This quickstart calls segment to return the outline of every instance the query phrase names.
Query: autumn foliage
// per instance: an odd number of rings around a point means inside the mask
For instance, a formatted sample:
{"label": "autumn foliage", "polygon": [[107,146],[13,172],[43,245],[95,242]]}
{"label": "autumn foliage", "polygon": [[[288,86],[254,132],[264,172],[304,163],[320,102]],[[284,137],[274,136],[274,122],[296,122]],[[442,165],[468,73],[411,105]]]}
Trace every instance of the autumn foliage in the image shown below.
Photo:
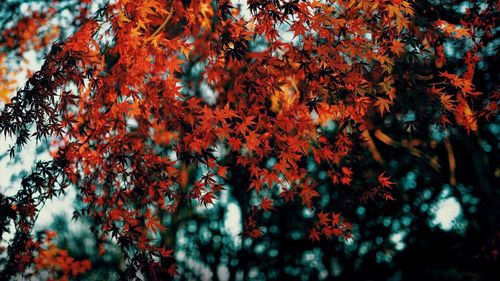
{"label": "autumn foliage", "polygon": [[[499,91],[477,86],[474,77],[482,51],[493,32],[497,18],[497,4],[467,9],[459,25],[440,19],[423,25],[412,1],[399,0],[327,1],[282,1],[250,0],[246,10],[227,1],[193,0],[189,1],[119,0],[100,7],[95,14],[80,16],[83,20],[74,34],[65,40],[49,44],[57,34],[57,29],[40,33],[36,30],[58,11],[34,12],[2,32],[1,49],[23,53],[26,48],[49,48],[40,70],[30,75],[24,86],[5,105],[0,117],[0,133],[16,137],[15,145],[8,150],[12,158],[31,139],[50,140],[51,161],[38,163],[24,180],[17,196],[3,199],[2,205],[11,208],[2,226],[10,219],[19,226],[8,249],[9,261],[2,273],[2,281],[34,264],[34,269],[64,281],[92,268],[88,261],[76,261],[64,251],[50,244],[52,233],[47,233],[46,246],[34,248],[31,233],[38,213],[44,204],[71,186],[77,189],[83,207],[74,211],[74,219],[89,218],[102,255],[106,252],[105,242],[112,240],[122,249],[130,279],[140,273],[150,281],[177,274],[169,234],[173,215],[181,208],[195,204],[206,207],[216,204],[225,189],[242,189],[254,200],[248,205],[241,237],[257,239],[267,234],[258,222],[264,213],[276,213],[286,204],[299,204],[313,212],[315,219],[305,233],[313,242],[336,237],[352,240],[352,220],[342,215],[343,199],[365,204],[371,201],[392,202],[397,185],[383,168],[384,159],[374,142],[408,148],[414,156],[439,166],[418,149],[419,144],[401,142],[383,132],[385,117],[399,124],[403,133],[419,131],[418,121],[406,119],[412,114],[439,128],[462,128],[472,135],[496,116]],[[444,39],[470,44],[460,61],[461,70],[448,64]],[[331,189],[341,189],[346,195],[338,199],[339,205],[324,205],[321,201]],[[1,97],[12,90],[5,67],[0,67]],[[244,174],[246,184],[237,186],[227,184],[235,174]],[[322,177],[311,169],[311,164],[326,172]],[[367,160],[378,164],[367,167]]]}

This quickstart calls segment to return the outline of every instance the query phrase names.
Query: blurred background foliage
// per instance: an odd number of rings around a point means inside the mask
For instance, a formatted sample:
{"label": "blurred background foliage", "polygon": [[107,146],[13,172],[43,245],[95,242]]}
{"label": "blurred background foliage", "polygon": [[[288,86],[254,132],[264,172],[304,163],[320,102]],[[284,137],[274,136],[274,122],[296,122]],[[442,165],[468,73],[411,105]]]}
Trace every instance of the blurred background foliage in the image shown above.
{"label": "blurred background foliage", "polygon": [[[320,199],[321,206],[335,206],[353,225],[353,240],[334,239],[312,242],[305,231],[314,225],[312,213],[300,204],[274,205],[275,211],[265,213],[260,221],[265,235],[257,240],[243,240],[239,234],[242,230],[242,223],[251,211],[239,206],[250,206],[253,200],[243,187],[248,186],[248,175],[243,171],[233,170],[223,195],[215,206],[207,208],[196,204],[182,206],[168,224],[173,226],[164,234],[166,243],[174,249],[180,280],[486,280],[497,280],[500,276],[500,207],[499,162],[500,116],[494,115],[489,123],[480,123],[476,132],[470,133],[458,128],[436,126],[428,116],[435,112],[424,99],[419,99],[419,83],[427,83],[417,78],[437,72],[434,65],[424,61],[418,53],[409,52],[397,63],[395,72],[409,72],[418,74],[414,87],[404,89],[407,96],[398,113],[381,117],[377,114],[373,116],[373,125],[382,129],[370,137],[380,158],[367,163],[352,172],[360,176],[372,166],[381,166],[398,185],[393,191],[394,201],[361,200],[352,197],[352,191],[325,182],[320,188],[328,195]],[[83,218],[76,223],[65,215],[55,216],[49,228],[58,232],[57,242],[59,247],[68,250],[75,259],[91,259],[93,268],[79,280],[113,280],[124,273],[123,259],[119,250],[110,243],[104,256],[99,254],[87,221]],[[463,15],[463,7],[499,5],[493,1],[419,0],[414,3],[417,20],[423,27],[440,18],[458,24]],[[482,62],[478,65],[473,81],[479,91],[487,92],[498,88],[498,52],[499,40],[497,31],[485,45]],[[461,61],[467,48],[467,41],[444,41],[448,69],[461,72]],[[6,29],[9,17],[20,15],[22,5],[29,2],[8,0],[0,3],[0,30]],[[202,67],[187,62],[183,71],[191,74],[191,81],[185,81],[189,94],[207,96],[198,82]],[[327,167],[316,166],[313,161],[306,161],[309,172],[320,178],[326,178]],[[62,9],[68,9],[67,18],[75,19],[71,8],[80,5],[74,1],[59,1]],[[78,19],[65,21],[72,27],[80,24]],[[15,182],[27,172],[22,170],[11,182]],[[351,188],[361,190],[365,188],[354,183]],[[335,133],[336,125],[330,123],[331,134]],[[196,179],[198,171],[190,171],[190,176]],[[234,161],[231,154],[226,154],[227,162]],[[374,153],[360,148],[359,153]],[[259,42],[253,42],[253,48],[259,48]],[[75,206],[80,201],[77,196]]]}

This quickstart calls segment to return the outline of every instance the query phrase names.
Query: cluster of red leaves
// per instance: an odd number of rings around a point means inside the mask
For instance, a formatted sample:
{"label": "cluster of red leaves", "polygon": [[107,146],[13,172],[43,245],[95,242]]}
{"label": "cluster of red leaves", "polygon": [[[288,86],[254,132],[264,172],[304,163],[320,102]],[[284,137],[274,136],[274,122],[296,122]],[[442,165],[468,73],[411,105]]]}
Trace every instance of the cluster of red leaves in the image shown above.
{"label": "cluster of red leaves", "polygon": [[[84,22],[89,15],[92,0],[79,0],[63,1],[51,0],[41,5],[31,5],[23,1],[13,2],[6,5],[13,11],[20,11],[21,13],[14,12],[10,18],[1,19],[0,28],[0,65],[0,102],[8,102],[12,93],[15,92],[16,80],[20,74],[26,74],[28,77],[32,75],[33,58],[25,55],[32,50],[39,55],[46,53],[49,46],[56,40],[69,31],[63,29],[78,22]],[[76,15],[71,20],[74,22],[68,22],[70,19],[61,18],[61,13],[68,12]]]}
{"label": "cluster of red leaves", "polygon": [[53,243],[53,239],[58,235],[53,231],[45,231],[36,240],[29,238],[24,244],[22,250],[17,252],[14,257],[17,261],[17,266],[16,271],[22,274],[23,278],[37,278],[52,281],[66,281],[72,279],[85,272],[91,269],[91,262],[87,260],[78,261],[71,257],[67,251],[59,248]]}
{"label": "cluster of red leaves", "polygon": [[0,48],[5,48],[15,50],[18,56],[22,56],[27,50],[38,50],[50,44],[53,40],[57,38],[59,31],[58,27],[55,25],[48,24],[50,19],[55,16],[55,9],[50,8],[46,11],[35,11],[30,14],[25,16],[18,20],[18,22],[10,28],[3,30],[1,34]]}
{"label": "cluster of red leaves", "polygon": [[351,232],[352,228],[351,224],[347,222],[342,219],[340,213],[333,213],[335,212],[327,213],[319,212],[317,215],[318,221],[313,229],[309,232],[309,238],[314,241],[320,241],[321,237],[328,238],[335,236],[339,237],[344,237],[348,239],[352,237]]}
{"label": "cluster of red leaves", "polygon": [[13,69],[9,68],[7,64],[12,62],[8,59],[8,55],[12,50],[18,58],[23,58],[24,53],[29,50],[34,50],[39,51],[50,44],[59,34],[57,26],[50,26],[47,24],[55,12],[52,8],[45,11],[36,11],[28,15],[21,18],[11,27],[3,30],[0,35],[0,102],[8,102],[8,97],[15,89],[16,82],[15,77],[20,71],[24,71],[21,67],[17,66]]}
{"label": "cluster of red leaves", "polygon": [[[258,209],[254,207],[253,206],[251,213],[247,219],[244,225],[244,229],[242,233],[240,234],[244,239],[248,238],[255,239],[262,237],[263,233],[262,228],[258,226],[258,224],[256,218],[255,218],[258,213]],[[266,207],[265,206],[269,203],[264,203],[264,206],[261,205],[261,207],[264,211]]]}
{"label": "cluster of red leaves", "polygon": [[[478,118],[485,118],[488,120],[498,112],[498,101],[499,94],[498,90],[491,94],[491,97],[484,99],[484,104],[474,107],[474,100],[485,93],[477,91],[473,83],[473,79],[477,63],[481,61],[480,52],[493,37],[494,30],[497,26],[495,20],[499,8],[492,5],[480,12],[477,12],[478,7],[466,9],[465,15],[460,21],[460,25],[452,24],[443,20],[437,20],[434,24],[434,29],[429,29],[433,32],[427,32],[424,37],[430,43],[435,42],[440,36],[457,41],[473,40],[473,47],[464,54],[463,62],[465,66],[465,71],[461,74],[456,74],[445,71],[441,72],[441,77],[445,80],[442,82],[434,83],[428,91],[431,96],[437,100],[442,107],[445,113],[440,118],[439,122],[443,125],[449,125],[454,123],[450,119],[451,115],[457,124],[464,127],[468,131],[477,131],[478,122]],[[443,49],[443,45],[438,45],[435,52],[436,58],[435,62],[438,69],[443,68],[446,62],[446,58]]]}
{"label": "cluster of red leaves", "polygon": [[75,261],[73,257],[70,256],[66,250],[60,249],[51,242],[56,237],[56,233],[52,231],[47,231],[45,235],[44,244],[40,248],[37,255],[34,260],[35,266],[35,273],[44,278],[44,280],[53,281],[66,281],[72,279],[85,272],[91,269],[91,262],[88,260]]}
{"label": "cluster of red leaves", "polygon": [[389,177],[384,175],[386,174],[384,173],[383,173],[378,176],[377,181],[377,182],[374,187],[367,191],[363,192],[360,198],[361,201],[366,203],[369,200],[377,200],[379,196],[380,197],[385,200],[395,200],[393,196],[391,195],[390,191],[395,184],[394,182],[391,182]]}

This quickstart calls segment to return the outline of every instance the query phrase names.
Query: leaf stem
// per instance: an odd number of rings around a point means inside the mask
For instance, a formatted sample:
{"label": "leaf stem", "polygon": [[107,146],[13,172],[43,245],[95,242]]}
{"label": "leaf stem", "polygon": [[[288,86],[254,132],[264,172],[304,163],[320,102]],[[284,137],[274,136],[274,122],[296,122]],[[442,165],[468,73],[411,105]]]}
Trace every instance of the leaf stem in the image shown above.
{"label": "leaf stem", "polygon": [[154,37],[165,28],[165,27],[171,18],[171,17],[173,13],[173,4],[172,4],[168,15],[159,27],[154,31],[152,35],[149,36],[149,40],[150,39]]}

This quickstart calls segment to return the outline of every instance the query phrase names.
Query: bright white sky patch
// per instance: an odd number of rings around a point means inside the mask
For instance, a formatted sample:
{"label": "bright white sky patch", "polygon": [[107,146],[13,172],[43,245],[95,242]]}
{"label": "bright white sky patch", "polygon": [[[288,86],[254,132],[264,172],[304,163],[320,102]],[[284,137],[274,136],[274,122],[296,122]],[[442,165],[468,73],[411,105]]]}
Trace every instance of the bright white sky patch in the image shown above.
{"label": "bright white sky patch", "polygon": [[406,246],[404,242],[404,238],[406,234],[404,231],[398,231],[400,232],[394,233],[392,234],[390,238],[393,243],[395,244],[395,248],[400,251],[404,249],[405,245]]}
{"label": "bright white sky patch", "polygon": [[234,203],[229,203],[227,206],[227,210],[225,218],[224,225],[229,234],[233,237],[234,241],[236,242],[239,237],[238,235],[241,233],[242,229],[241,212],[239,207]]}
{"label": "bright white sky patch", "polygon": [[232,6],[236,8],[238,8],[238,6],[241,10],[241,16],[247,21],[249,21],[250,20],[252,16],[248,7],[247,1],[241,0],[232,0]]}
{"label": "bright white sky patch", "polygon": [[458,217],[462,211],[461,207],[458,201],[453,197],[448,198],[438,202],[434,215],[436,216],[432,223],[439,226],[442,230],[450,230],[454,225]]}

